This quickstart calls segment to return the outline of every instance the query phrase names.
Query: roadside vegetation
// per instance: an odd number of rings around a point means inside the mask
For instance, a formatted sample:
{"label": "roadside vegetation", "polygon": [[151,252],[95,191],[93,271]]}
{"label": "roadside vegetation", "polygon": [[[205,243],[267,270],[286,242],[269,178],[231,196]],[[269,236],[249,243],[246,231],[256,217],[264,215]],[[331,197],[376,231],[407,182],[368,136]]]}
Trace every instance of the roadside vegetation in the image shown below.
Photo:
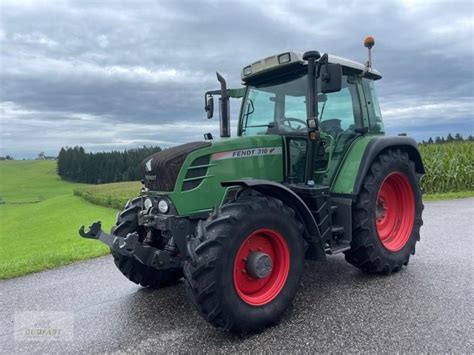
{"label": "roadside vegetation", "polygon": [[139,181],[131,181],[127,182],[113,183],[97,185],[90,185],[83,187],[74,188],[74,194],[81,197],[90,202],[101,206],[118,209],[122,209],[127,201],[131,198],[138,196],[142,185]]}
{"label": "roadside vegetation", "polygon": [[428,194],[435,194],[453,192],[471,191],[474,190],[474,142],[451,142],[453,143],[435,144],[426,144],[420,145],[420,149],[427,174],[423,177],[422,184],[423,191]]}
{"label": "roadside vegetation", "polygon": [[65,182],[60,179],[56,172],[56,161],[9,161],[0,161],[0,247],[0,279],[6,279],[70,263],[76,261],[107,254],[109,249],[99,243],[95,243],[78,237],[77,231],[80,225],[99,219],[103,222],[104,229],[110,229],[114,222],[116,210],[93,205],[78,197],[73,195],[73,189],[84,185]]}

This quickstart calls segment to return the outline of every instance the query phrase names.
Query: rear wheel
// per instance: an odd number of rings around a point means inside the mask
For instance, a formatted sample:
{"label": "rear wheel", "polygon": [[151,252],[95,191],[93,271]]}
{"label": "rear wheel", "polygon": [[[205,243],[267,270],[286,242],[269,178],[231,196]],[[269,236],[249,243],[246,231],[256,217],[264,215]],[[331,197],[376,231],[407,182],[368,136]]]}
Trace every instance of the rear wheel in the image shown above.
{"label": "rear wheel", "polygon": [[[125,277],[131,281],[144,287],[155,288],[159,288],[174,284],[183,276],[182,269],[178,268],[163,270],[158,270],[152,267],[143,264],[136,260],[111,251],[115,264]],[[126,237],[129,233],[138,232],[142,241],[144,237],[145,230],[138,225],[138,216],[140,199],[135,199],[128,204],[125,209],[117,217],[116,225],[112,231],[113,234],[121,237]]]}
{"label": "rear wheel", "polygon": [[399,271],[403,265],[407,265],[410,257],[415,251],[416,242],[420,239],[420,228],[422,224],[422,213],[423,207],[419,182],[416,174],[414,162],[410,161],[407,153],[398,149],[385,151],[376,158],[367,174],[366,178],[353,210],[353,237],[350,250],[346,252],[346,260],[355,266],[367,272],[388,274]]}
{"label": "rear wheel", "polygon": [[214,326],[222,327],[235,333],[242,334],[260,330],[269,325],[276,324],[295,296],[303,269],[304,249],[302,234],[302,225],[296,220],[294,211],[277,199],[261,196],[249,196],[240,198],[237,202],[225,205],[219,209],[207,220],[199,223],[196,238],[188,243],[188,251],[189,259],[185,262],[184,271],[190,297],[198,312]]}

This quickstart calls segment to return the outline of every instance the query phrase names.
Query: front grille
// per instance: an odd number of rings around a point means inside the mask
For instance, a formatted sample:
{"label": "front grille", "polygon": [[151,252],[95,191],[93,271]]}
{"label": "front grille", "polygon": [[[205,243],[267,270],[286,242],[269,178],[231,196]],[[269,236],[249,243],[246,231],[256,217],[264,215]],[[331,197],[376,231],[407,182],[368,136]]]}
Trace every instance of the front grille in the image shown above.
{"label": "front grille", "polygon": [[210,146],[211,142],[193,142],[166,149],[156,153],[145,159],[143,162],[145,169],[145,187],[153,191],[173,191],[179,172],[187,156],[192,152],[199,149]]}

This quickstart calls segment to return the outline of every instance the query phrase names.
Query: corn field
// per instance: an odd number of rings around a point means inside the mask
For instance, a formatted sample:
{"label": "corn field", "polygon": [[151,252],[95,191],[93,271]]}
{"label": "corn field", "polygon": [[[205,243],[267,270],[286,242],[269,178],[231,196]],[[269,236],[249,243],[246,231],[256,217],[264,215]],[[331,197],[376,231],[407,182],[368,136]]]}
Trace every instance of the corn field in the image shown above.
{"label": "corn field", "polygon": [[422,180],[422,186],[423,192],[429,194],[434,193],[453,192],[474,190],[474,169],[473,165],[474,155],[474,142],[452,142],[454,143],[436,144],[428,144],[420,145],[420,149],[426,172]]}

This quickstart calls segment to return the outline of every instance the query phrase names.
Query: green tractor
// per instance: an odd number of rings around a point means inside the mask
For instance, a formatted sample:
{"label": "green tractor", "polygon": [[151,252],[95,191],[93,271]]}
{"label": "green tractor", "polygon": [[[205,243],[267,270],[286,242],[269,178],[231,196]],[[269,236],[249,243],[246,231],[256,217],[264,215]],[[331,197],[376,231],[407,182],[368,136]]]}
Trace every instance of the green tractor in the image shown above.
{"label": "green tractor", "polygon": [[[144,185],[139,196],[126,204],[110,234],[102,232],[100,222],[93,223],[88,230],[80,229],[81,236],[100,240],[110,247],[117,267],[128,279],[145,287],[158,288],[172,284],[184,277],[190,299],[197,311],[212,325],[240,334],[258,331],[277,323],[292,301],[300,284],[305,259],[324,261],[327,255],[343,253],[349,263],[368,273],[391,274],[406,266],[420,236],[423,206],[419,181],[425,170],[415,141],[405,135],[390,137],[384,136],[384,128],[374,84],[382,75],[371,66],[370,51],[375,41],[369,36],[364,42],[369,51],[369,59],[365,65],[335,56],[309,51],[303,54],[288,52],[265,58],[243,68],[241,75],[244,88],[228,90],[224,78],[217,74],[221,89],[205,93],[205,108],[209,119],[213,116],[214,96],[219,96],[221,140],[214,140],[211,134],[205,134],[205,141],[184,144],[155,153],[144,161]],[[242,99],[237,136],[230,139],[229,100],[233,97]]]}

